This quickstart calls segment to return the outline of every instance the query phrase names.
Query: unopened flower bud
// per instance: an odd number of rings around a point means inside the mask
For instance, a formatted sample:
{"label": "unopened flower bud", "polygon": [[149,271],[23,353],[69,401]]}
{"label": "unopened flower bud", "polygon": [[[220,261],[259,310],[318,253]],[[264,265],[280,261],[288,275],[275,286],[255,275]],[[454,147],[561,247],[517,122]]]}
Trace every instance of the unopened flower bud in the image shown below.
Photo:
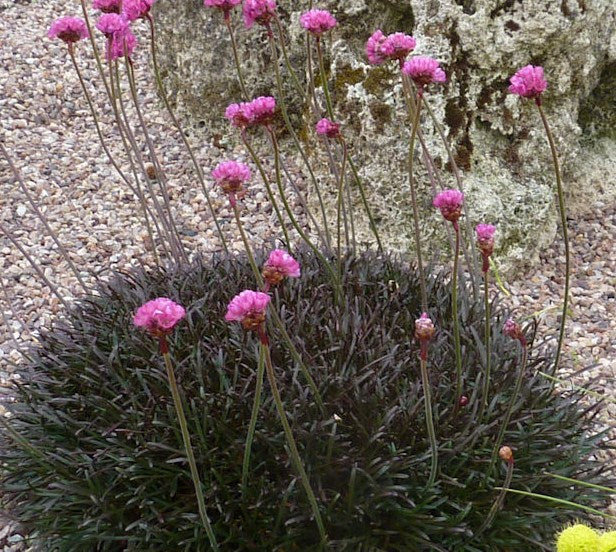
{"label": "unopened flower bud", "polygon": [[519,324],[512,319],[510,317],[505,323],[503,327],[503,333],[509,337],[516,340],[520,341],[520,342],[524,348],[526,345],[526,339]]}
{"label": "unopened flower bud", "polygon": [[469,397],[462,395],[459,400],[459,405],[460,407],[464,407],[468,405],[469,401]]}
{"label": "unopened flower bud", "polygon": [[415,337],[420,343],[420,356],[422,360],[427,360],[428,344],[433,337],[436,331],[433,323],[428,314],[424,312],[419,319],[415,320]]}
{"label": "unopened flower bud", "polygon": [[510,464],[512,464],[514,460],[513,452],[511,448],[508,446],[502,446],[499,450],[499,457],[504,461]]}

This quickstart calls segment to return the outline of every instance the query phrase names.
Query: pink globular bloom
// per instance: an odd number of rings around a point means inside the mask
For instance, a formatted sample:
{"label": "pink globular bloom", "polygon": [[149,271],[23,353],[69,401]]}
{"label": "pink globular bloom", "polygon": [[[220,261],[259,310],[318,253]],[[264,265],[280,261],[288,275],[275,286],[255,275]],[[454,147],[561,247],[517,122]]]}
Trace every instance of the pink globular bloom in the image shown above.
{"label": "pink globular bloom", "polygon": [[114,13],[119,14],[121,11],[121,0],[93,0],[93,8],[101,11],[104,13]]}
{"label": "pink globular bloom", "polygon": [[286,277],[291,278],[299,278],[301,274],[300,264],[286,251],[280,249],[276,249],[271,252],[263,268],[262,274],[268,286],[275,286],[281,283]]}
{"label": "pink globular bloom", "polygon": [[457,230],[457,224],[460,217],[464,200],[464,194],[458,190],[450,189],[441,192],[433,199],[433,206],[439,209],[444,218],[454,224],[454,228]]}
{"label": "pink globular bloom", "polygon": [[385,62],[391,60],[398,60],[401,64],[407,56],[413,51],[416,45],[416,40],[411,36],[399,32],[389,35],[385,35],[381,30],[377,30],[371,35],[366,44],[366,54],[370,63],[374,65],[380,65]]}
{"label": "pink globular bloom", "polygon": [[493,225],[487,224],[478,224],[475,229],[477,240],[477,245],[483,257],[483,263],[482,272],[487,273],[489,269],[489,258],[492,254],[494,249],[494,236],[496,229]]}
{"label": "pink globular bloom", "polygon": [[314,35],[318,38],[324,33],[336,27],[337,21],[333,15],[328,10],[312,9],[305,13],[300,18],[300,23],[303,28]]}
{"label": "pink globular bloom", "polygon": [[434,336],[436,330],[433,323],[428,314],[424,312],[415,322],[415,338],[420,342],[420,356],[422,360],[427,360],[428,345]]}
{"label": "pink globular bloom", "polygon": [[404,64],[402,71],[412,79],[421,90],[423,87],[432,83],[442,83],[446,82],[446,73],[441,69],[438,61],[432,58],[428,57],[417,56],[412,58]]}
{"label": "pink globular bloom", "polygon": [[228,16],[230,11],[235,7],[241,4],[242,0],[204,0],[204,7],[210,7],[217,8],[223,11],[226,17]]}
{"label": "pink globular bloom", "polygon": [[151,8],[155,1],[156,0],[123,0],[122,7],[122,15],[130,21],[134,21],[140,18],[146,17],[149,13]]}
{"label": "pink globular bloom", "polygon": [[272,97],[258,97],[251,101],[238,104],[232,104],[227,107],[225,114],[226,118],[230,120],[233,125],[239,128],[246,128],[254,126],[263,125],[267,126],[274,118],[276,106],[276,100]]}
{"label": "pink globular bloom", "polygon": [[76,17],[61,17],[52,23],[48,32],[48,38],[58,38],[66,43],[70,45],[81,40],[89,37],[89,32],[86,24],[83,19]]}
{"label": "pink globular bloom", "polygon": [[219,185],[220,185],[224,192],[228,194],[231,205],[235,208],[237,197],[243,195],[243,184],[251,179],[251,169],[245,164],[234,161],[227,161],[219,164],[211,174]]}
{"label": "pink globular bloom", "polygon": [[118,32],[113,34],[108,41],[107,46],[107,55],[108,59],[113,60],[123,57],[130,57],[134,51],[137,45],[137,40],[131,29],[129,27],[124,31]]}
{"label": "pink globular bloom", "polygon": [[265,26],[269,26],[269,22],[276,15],[276,0],[245,0],[243,6],[243,15],[246,28],[251,28],[255,22]]}
{"label": "pink globular bloom", "polygon": [[503,333],[507,336],[511,338],[519,341],[523,347],[526,347],[526,339],[522,330],[518,323],[513,320],[514,319],[509,318],[505,323],[503,327]]}
{"label": "pink globular bloom", "polygon": [[123,33],[127,31],[129,27],[128,21],[123,17],[115,13],[105,13],[96,21],[96,28],[104,34],[107,38],[111,38],[116,33]]}
{"label": "pink globular bloom", "polygon": [[516,72],[510,79],[509,91],[522,97],[527,98],[533,98],[539,101],[541,94],[547,89],[547,82],[544,77],[544,69],[540,66],[527,65]]}
{"label": "pink globular bloom", "polygon": [[254,331],[259,331],[265,321],[267,308],[271,299],[268,294],[261,292],[249,290],[245,290],[235,296],[229,304],[225,316],[225,321],[235,321],[240,322],[245,330]]}
{"label": "pink globular bloom", "polygon": [[134,325],[144,329],[155,337],[163,337],[169,334],[180,321],[185,317],[186,313],[185,309],[180,305],[168,298],[161,297],[147,302],[140,307],[134,315],[133,320]]}
{"label": "pink globular bloom", "polygon": [[331,138],[336,138],[340,137],[340,124],[332,121],[326,118],[323,118],[317,122],[316,126],[316,130],[317,134]]}

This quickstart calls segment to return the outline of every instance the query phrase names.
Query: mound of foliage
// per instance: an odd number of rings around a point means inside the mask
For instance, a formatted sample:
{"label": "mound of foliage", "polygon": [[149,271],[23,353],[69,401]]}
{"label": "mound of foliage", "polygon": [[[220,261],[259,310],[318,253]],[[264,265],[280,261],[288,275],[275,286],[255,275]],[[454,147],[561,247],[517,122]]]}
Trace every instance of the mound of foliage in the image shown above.
{"label": "mound of foliage", "polygon": [[[70,315],[43,335],[24,374],[11,426],[15,433],[4,431],[1,445],[2,486],[12,509],[47,551],[208,550],[162,360],[155,340],[134,328],[130,319],[137,306],[154,297],[167,296],[187,307],[187,317],[172,334],[170,342],[210,517],[222,551],[305,551],[321,549],[310,509],[287,452],[284,436],[266,381],[253,447],[248,489],[241,489],[242,460],[255,387],[257,339],[222,319],[228,302],[239,291],[255,287],[248,263],[236,259],[216,258],[173,269],[154,268],[123,274],[81,302]],[[365,551],[463,550],[468,551],[538,550],[550,545],[554,531],[581,512],[543,500],[510,494],[488,529],[476,535],[503,483],[506,467],[499,461],[489,480],[485,474],[519,366],[518,343],[502,335],[503,309],[494,303],[492,397],[482,424],[477,418],[484,360],[482,300],[460,299],[466,406],[456,407],[450,285],[442,275],[429,278],[429,302],[438,333],[430,348],[429,366],[439,449],[439,473],[435,486],[427,487],[431,458],[425,423],[417,345],[412,338],[420,307],[418,277],[412,268],[368,254],[345,260],[343,304],[335,304],[327,277],[312,254],[299,253],[303,275],[276,291],[271,307],[277,309],[320,389],[326,408],[321,411],[274,327],[269,330],[279,386],[300,451],[322,511],[332,550]],[[527,328],[531,349],[528,371],[504,440],[516,453],[512,487],[601,508],[601,496],[597,490],[556,480],[545,471],[606,485],[602,464],[595,457],[601,438],[590,430],[594,409],[584,406],[578,393],[559,394],[537,371],[549,371],[550,344],[536,342],[533,328]]]}

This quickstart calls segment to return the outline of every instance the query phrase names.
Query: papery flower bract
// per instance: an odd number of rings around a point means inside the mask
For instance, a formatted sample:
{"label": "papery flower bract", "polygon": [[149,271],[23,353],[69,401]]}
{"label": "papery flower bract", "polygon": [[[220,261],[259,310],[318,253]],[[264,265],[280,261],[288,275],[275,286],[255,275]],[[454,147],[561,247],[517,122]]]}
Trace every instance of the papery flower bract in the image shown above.
{"label": "papery flower bract", "polygon": [[155,1],[156,0],[123,0],[122,7],[122,15],[130,21],[134,21],[147,15]]}
{"label": "papery flower bract", "polygon": [[236,321],[241,323],[244,329],[252,331],[257,331],[265,321],[266,317],[266,311],[271,298],[268,294],[261,292],[249,290],[245,290],[234,297],[228,306],[225,320],[230,321]]}
{"label": "papery flower bract", "polygon": [[276,0],[245,0],[243,6],[243,15],[246,28],[250,28],[256,23],[267,26],[272,18],[275,16],[276,8]]}
{"label": "papery flower bract", "polygon": [[327,10],[313,9],[301,15],[300,20],[301,26],[308,31],[318,37],[320,37],[323,33],[332,29],[337,25],[337,21],[333,15]]}
{"label": "papery flower bract", "polygon": [[129,24],[125,18],[115,13],[105,13],[99,17],[96,23],[96,28],[109,38],[116,33],[122,33],[128,30]]}
{"label": "papery flower bract", "polygon": [[237,195],[241,195],[243,191],[243,184],[251,179],[251,172],[249,167],[242,163],[234,161],[227,161],[221,163],[212,171],[212,175],[216,181],[221,187],[225,193],[229,194],[229,198],[232,206],[235,206]]}
{"label": "papery flower bract", "polygon": [[376,30],[367,41],[365,49],[367,57],[370,63],[374,65],[379,65],[385,62],[386,59],[381,50],[382,45],[387,38],[381,30]]}
{"label": "papery flower bract", "polygon": [[204,0],[204,6],[209,7],[218,8],[222,10],[226,13],[230,12],[233,8],[241,4],[243,0]]}
{"label": "papery flower bract", "polygon": [[415,338],[420,342],[420,356],[423,361],[427,360],[428,354],[428,346],[436,331],[433,323],[428,314],[424,312],[415,322]]}
{"label": "papery flower bract", "polygon": [[137,40],[129,26],[125,31],[116,33],[113,34],[108,42],[107,53],[108,59],[113,60],[123,57],[130,57],[134,51],[137,45]]}
{"label": "papery flower bract", "polygon": [[300,277],[301,273],[300,265],[290,254],[283,250],[277,249],[272,251],[264,265],[262,273],[265,281],[271,286],[275,286],[282,282],[285,277],[296,278]]}
{"label": "papery flower bract", "polygon": [[386,37],[380,47],[381,52],[387,59],[403,61],[415,48],[416,44],[415,38],[400,32],[396,32]]}
{"label": "papery flower bract", "polygon": [[483,258],[483,267],[482,269],[485,274],[489,269],[489,258],[492,254],[494,249],[494,236],[496,229],[493,225],[487,224],[478,224],[475,229],[477,240],[477,246],[481,253]]}
{"label": "papery flower bract", "polygon": [[89,32],[86,24],[83,19],[76,17],[61,17],[52,23],[48,32],[48,38],[59,38],[68,44],[72,44],[81,40],[89,37]]}
{"label": "papery flower bract", "polygon": [[93,8],[101,11],[104,13],[114,13],[119,14],[121,10],[121,0],[93,0]]}
{"label": "papery flower bract", "polygon": [[144,329],[154,336],[159,337],[169,334],[177,324],[181,320],[185,317],[186,313],[185,309],[180,305],[168,298],[162,297],[147,302],[140,307],[136,312],[133,318],[133,324]]}
{"label": "papery flower bract", "polygon": [[544,69],[540,66],[527,65],[516,72],[510,79],[509,91],[522,97],[529,98],[539,98],[542,93],[547,89],[547,82],[544,77]]}
{"label": "papery flower bract", "polygon": [[432,58],[428,57],[417,56],[412,58],[404,64],[402,69],[403,73],[409,76],[418,86],[422,88],[427,85],[433,83],[441,83],[446,82],[446,73],[441,69],[438,61]]}
{"label": "papery flower bract", "polygon": [[416,45],[416,41],[414,37],[398,32],[386,36],[381,30],[377,30],[371,35],[366,44],[366,54],[370,63],[375,65],[379,65],[390,60],[397,60],[401,62],[413,51]]}
{"label": "papery flower bract", "polygon": [[338,138],[340,135],[340,124],[332,121],[326,118],[323,118],[317,122],[316,126],[316,130],[317,134],[325,136],[329,138]]}
{"label": "papery flower bract", "polygon": [[450,189],[441,192],[433,199],[433,206],[439,209],[445,219],[451,222],[455,225],[460,217],[464,200],[464,194],[458,190]]}

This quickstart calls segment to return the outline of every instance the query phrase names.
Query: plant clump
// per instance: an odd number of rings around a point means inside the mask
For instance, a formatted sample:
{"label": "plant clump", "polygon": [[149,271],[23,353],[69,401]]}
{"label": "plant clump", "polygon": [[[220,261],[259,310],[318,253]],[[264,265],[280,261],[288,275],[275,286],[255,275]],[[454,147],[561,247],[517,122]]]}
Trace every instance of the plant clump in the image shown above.
{"label": "plant clump", "polygon": [[[578,509],[534,497],[508,493],[501,508],[493,508],[507,474],[511,488],[601,507],[602,495],[595,489],[548,477],[548,472],[593,483],[610,484],[596,455],[602,436],[588,431],[588,420],[596,410],[581,402],[582,392],[555,393],[550,382],[537,373],[551,366],[550,343],[537,341],[532,327],[525,330],[530,356],[518,398],[511,400],[520,360],[517,344],[501,332],[508,315],[496,300],[492,304],[490,401],[481,416],[484,307],[463,293],[459,299],[460,341],[464,357],[463,402],[456,402],[456,357],[451,337],[453,331],[451,285],[444,276],[427,274],[427,294],[436,332],[430,342],[429,382],[439,462],[434,485],[427,485],[431,474],[431,443],[426,427],[420,368],[420,343],[413,339],[421,298],[418,272],[394,259],[367,253],[343,258],[341,301],[337,299],[320,259],[309,251],[294,251],[302,276],[274,289],[269,308],[277,311],[318,388],[323,403],[319,405],[273,323],[267,327],[278,389],[326,529],[329,549],[339,551],[465,550],[469,552],[534,549],[536,543],[551,542],[558,527],[580,515]],[[200,522],[194,490],[156,340],[132,327],[137,308],[152,297],[168,297],[184,306],[187,314],[168,337],[211,526],[221,550],[288,551],[321,550],[313,513],[289,453],[269,384],[265,383],[255,429],[246,485],[242,485],[243,461],[258,368],[257,338],[223,319],[229,299],[254,284],[251,263],[228,256],[167,268],[150,268],[123,274],[81,301],[69,315],[46,332],[30,357],[11,422],[11,431],[2,434],[0,459],[4,468],[2,486],[10,498],[10,507],[46,551],[208,550],[208,538]],[[499,462],[493,471],[487,468],[507,412],[504,443],[514,451],[516,463]],[[257,252],[258,265],[264,266],[267,255]],[[489,512],[494,517],[488,527],[482,526]]]}

